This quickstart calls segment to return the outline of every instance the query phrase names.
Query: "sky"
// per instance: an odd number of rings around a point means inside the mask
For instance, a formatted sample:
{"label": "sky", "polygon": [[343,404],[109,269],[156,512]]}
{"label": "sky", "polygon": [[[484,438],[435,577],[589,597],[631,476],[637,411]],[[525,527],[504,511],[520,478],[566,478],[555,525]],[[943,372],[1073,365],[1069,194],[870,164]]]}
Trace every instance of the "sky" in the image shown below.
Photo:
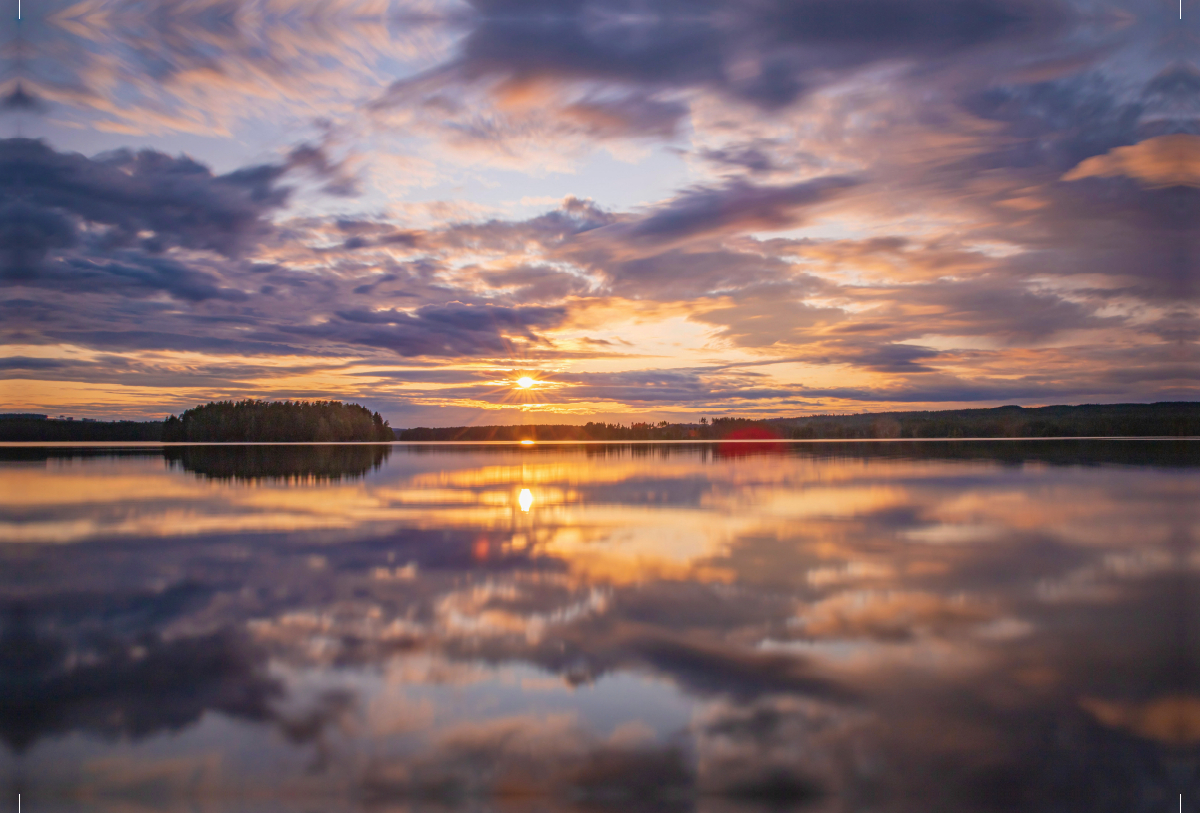
{"label": "sky", "polygon": [[1200,3],[1144,0],[220,0],[24,0],[0,28],[0,409],[100,418],[156,418],[219,398],[338,398],[377,409],[395,426],[665,420],[988,406],[1195,400],[1199,394]]}

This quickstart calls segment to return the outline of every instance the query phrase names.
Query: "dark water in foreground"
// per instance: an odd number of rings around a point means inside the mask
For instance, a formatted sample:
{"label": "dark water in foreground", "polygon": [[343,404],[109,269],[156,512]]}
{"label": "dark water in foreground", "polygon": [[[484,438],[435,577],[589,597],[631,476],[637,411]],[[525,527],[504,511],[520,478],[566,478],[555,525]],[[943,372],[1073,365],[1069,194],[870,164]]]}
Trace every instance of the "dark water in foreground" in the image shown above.
{"label": "dark water in foreground", "polygon": [[23,810],[336,811],[344,810],[535,811],[1157,811],[1200,810],[1200,441],[1041,441],[710,446],[368,447],[0,448],[0,799],[23,798]]}

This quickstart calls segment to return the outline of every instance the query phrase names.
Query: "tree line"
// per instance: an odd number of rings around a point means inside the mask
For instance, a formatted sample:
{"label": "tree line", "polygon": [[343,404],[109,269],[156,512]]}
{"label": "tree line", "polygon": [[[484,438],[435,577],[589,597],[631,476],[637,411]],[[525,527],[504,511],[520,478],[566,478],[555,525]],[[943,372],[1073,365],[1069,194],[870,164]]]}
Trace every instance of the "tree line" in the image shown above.
{"label": "tree line", "polygon": [[981,409],[821,415],[799,418],[765,419],[721,417],[696,423],[636,422],[629,424],[590,422],[584,425],[465,426],[434,428],[424,427],[396,430],[399,441],[625,441],[668,440],[873,439],[1067,437],[1200,437],[1200,402],[1165,402],[1153,404],[1082,405],[1027,408],[1015,406]]}
{"label": "tree line", "polygon": [[189,409],[164,421],[80,421],[53,419],[31,414],[0,415],[0,442],[89,442],[130,441],[195,442],[387,442],[395,440],[394,432],[381,415],[358,405],[332,401],[270,401],[248,399],[212,402]]}
{"label": "tree line", "polygon": [[697,423],[645,422],[490,426],[420,427],[393,431],[383,418],[361,406],[334,401],[268,401],[247,400],[213,402],[161,421],[65,421],[27,415],[0,415],[0,441],[130,441],[205,442],[415,441],[636,441],[814,439],[847,440],[918,438],[1111,437],[1200,437],[1200,402],[1028,407],[1011,406],[986,409],[868,413],[759,420],[736,417],[703,418]]}
{"label": "tree line", "polygon": [[73,421],[25,416],[9,417],[0,414],[0,442],[105,442],[160,441],[162,437],[163,421]]}
{"label": "tree line", "polygon": [[986,409],[898,412],[836,416],[818,416],[777,422],[790,438],[800,439],[979,438],[1096,437],[1183,437],[1200,436],[1200,402],[1162,402],[1153,404],[1132,404],[1031,407],[1009,406]]}

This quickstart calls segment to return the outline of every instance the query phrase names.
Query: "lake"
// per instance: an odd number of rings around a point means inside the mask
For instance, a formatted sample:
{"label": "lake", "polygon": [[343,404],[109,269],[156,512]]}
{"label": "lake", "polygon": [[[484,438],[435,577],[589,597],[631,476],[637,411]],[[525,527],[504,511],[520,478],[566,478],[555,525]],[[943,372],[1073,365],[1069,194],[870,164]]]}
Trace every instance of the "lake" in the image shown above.
{"label": "lake", "polygon": [[649,810],[694,811],[1171,811],[1200,809],[1200,442],[1181,440],[1048,440],[854,443],[0,447],[0,791],[29,811]]}

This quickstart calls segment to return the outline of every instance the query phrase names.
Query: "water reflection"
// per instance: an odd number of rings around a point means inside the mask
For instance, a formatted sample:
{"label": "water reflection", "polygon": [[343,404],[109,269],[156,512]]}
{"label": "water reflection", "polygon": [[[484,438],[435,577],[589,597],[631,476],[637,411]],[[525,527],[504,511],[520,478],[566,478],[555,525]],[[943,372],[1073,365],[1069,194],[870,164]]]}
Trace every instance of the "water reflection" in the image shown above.
{"label": "water reflection", "polygon": [[379,469],[391,453],[391,447],[383,444],[321,444],[257,445],[223,444],[219,445],[182,445],[165,447],[162,454],[170,464],[210,479],[223,480],[278,480],[298,483],[306,480],[337,481],[365,476],[370,471]]}
{"label": "water reflection", "polygon": [[789,807],[819,810],[1158,810],[1197,797],[1200,744],[1196,533],[1200,517],[1195,447],[1182,442],[1064,444],[952,444],[887,444],[789,447],[783,454],[722,456],[702,447],[399,447],[357,479],[199,477],[160,456],[56,457],[0,463],[0,599],[0,778],[42,807],[369,807],[396,804],[538,808],[631,806],[712,811]]}

